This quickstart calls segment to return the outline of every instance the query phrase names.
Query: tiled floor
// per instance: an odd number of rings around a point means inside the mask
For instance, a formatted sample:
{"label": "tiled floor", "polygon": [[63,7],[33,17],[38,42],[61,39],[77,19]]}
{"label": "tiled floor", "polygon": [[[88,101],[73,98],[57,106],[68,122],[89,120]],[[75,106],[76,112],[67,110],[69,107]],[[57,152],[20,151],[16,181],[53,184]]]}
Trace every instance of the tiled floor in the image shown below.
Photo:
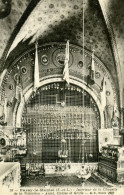
{"label": "tiled floor", "polygon": [[41,187],[49,185],[52,186],[72,186],[74,187],[79,186],[83,186],[81,185],[88,187],[88,186],[92,187],[90,186],[95,186],[99,187],[106,186],[106,184],[100,180],[98,178],[97,180],[92,177],[91,177],[87,180],[83,182],[83,180],[82,179],[75,176],[65,176],[51,177],[47,177],[41,176],[37,178],[26,178],[26,179],[22,181],[22,186],[34,187],[33,186]]}

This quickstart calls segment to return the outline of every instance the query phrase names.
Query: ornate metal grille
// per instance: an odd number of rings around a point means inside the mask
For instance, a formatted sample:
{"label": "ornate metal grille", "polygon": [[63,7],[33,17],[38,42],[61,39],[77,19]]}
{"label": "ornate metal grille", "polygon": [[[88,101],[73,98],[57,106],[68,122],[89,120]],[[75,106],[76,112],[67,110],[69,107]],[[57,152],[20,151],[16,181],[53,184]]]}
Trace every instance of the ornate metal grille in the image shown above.
{"label": "ornate metal grille", "polygon": [[59,152],[61,150],[62,140],[63,138],[65,140],[66,144],[65,150],[67,150],[67,156],[66,160],[74,162],[97,162],[97,153],[98,149],[97,144],[98,144],[97,135],[97,130],[99,129],[100,121],[100,117],[98,109],[96,104],[92,97],[84,90],[77,86],[73,85],[68,85],[61,83],[53,83],[42,87],[38,89],[36,93],[32,95],[26,104],[25,108],[23,112],[22,121],[22,125],[27,131],[27,148],[28,150],[27,155],[24,159],[24,161],[29,162],[42,162],[46,163],[55,162],[61,159]]}

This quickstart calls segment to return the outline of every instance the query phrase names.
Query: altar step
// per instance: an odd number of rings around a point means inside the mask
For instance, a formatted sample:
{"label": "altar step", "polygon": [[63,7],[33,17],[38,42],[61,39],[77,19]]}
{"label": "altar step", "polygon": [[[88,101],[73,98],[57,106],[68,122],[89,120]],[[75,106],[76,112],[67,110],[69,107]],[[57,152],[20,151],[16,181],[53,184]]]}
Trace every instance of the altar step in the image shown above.
{"label": "altar step", "polygon": [[109,178],[106,178],[103,176],[97,173],[94,173],[93,172],[92,177],[96,182],[100,184],[101,182],[105,184],[109,187],[115,187],[116,186],[115,182],[114,184],[109,180],[107,179]]}

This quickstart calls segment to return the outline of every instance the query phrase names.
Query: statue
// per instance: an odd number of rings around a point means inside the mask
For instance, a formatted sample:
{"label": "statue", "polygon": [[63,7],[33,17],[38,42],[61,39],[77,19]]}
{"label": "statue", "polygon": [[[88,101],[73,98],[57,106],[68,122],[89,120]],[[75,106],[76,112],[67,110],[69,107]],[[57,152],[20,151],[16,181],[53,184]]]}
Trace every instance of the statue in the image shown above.
{"label": "statue", "polygon": [[112,123],[112,127],[119,127],[119,112],[117,108],[118,107],[114,105],[113,110],[113,114],[111,122]]}

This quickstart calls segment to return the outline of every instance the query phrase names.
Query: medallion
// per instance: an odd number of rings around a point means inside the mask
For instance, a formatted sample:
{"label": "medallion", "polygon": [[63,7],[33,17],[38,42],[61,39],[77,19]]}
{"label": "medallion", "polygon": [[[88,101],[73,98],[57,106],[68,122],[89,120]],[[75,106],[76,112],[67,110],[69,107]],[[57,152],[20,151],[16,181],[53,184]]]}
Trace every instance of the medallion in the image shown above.
{"label": "medallion", "polygon": [[41,57],[41,61],[42,65],[46,66],[47,64],[48,66],[49,59],[48,61],[48,56],[46,55],[42,55]]}
{"label": "medallion", "polygon": [[[52,58],[54,65],[58,67],[64,67],[65,59],[65,49],[63,48],[59,49],[58,49],[54,51]],[[69,67],[72,65],[73,61],[73,56],[71,52],[69,52]]]}

